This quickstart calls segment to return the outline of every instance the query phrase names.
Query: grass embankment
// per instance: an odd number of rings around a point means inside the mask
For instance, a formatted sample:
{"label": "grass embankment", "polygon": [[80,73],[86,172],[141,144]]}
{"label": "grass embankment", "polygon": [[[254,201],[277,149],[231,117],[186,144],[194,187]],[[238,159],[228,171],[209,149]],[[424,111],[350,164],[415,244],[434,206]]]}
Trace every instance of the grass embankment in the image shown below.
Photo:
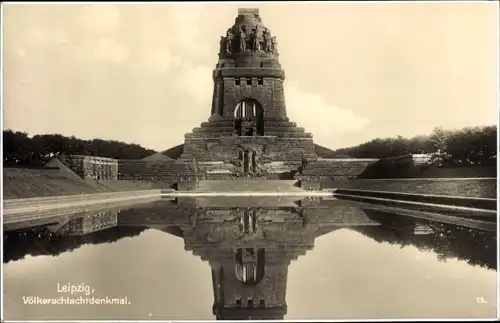
{"label": "grass embankment", "polygon": [[41,168],[36,169],[24,168],[5,168],[3,172],[4,176],[3,195],[4,199],[29,198],[37,197],[100,193],[138,190],[157,189],[164,189],[169,188],[172,183],[159,181],[155,182],[145,181],[127,181],[109,180],[105,181],[89,180],[84,180],[76,175],[72,176],[63,170],[59,169]]}

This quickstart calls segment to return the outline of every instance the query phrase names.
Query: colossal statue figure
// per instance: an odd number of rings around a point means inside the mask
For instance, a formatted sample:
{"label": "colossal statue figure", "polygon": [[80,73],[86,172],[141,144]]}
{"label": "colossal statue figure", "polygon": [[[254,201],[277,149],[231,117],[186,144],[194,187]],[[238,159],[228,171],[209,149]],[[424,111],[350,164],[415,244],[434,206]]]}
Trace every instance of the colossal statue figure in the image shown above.
{"label": "colossal statue figure", "polygon": [[240,29],[239,40],[239,46],[240,52],[245,52],[246,50],[246,41],[247,43],[246,36],[246,32],[245,34],[244,30]]}
{"label": "colossal statue figure", "polygon": [[278,53],[277,46],[277,41],[276,36],[274,36],[271,38],[272,48],[271,53],[276,54]]}
{"label": "colossal statue figure", "polygon": [[234,36],[231,29],[229,29],[227,30],[225,46],[225,51],[227,55],[231,55],[232,53],[232,49],[233,45],[232,41],[234,37]]}
{"label": "colossal statue figure", "polygon": [[220,38],[220,53],[224,53],[225,52],[226,44],[226,38],[222,36]]}
{"label": "colossal statue figure", "polygon": [[253,51],[257,51],[261,50],[261,46],[262,38],[260,34],[258,24],[252,32],[252,49]]}
{"label": "colossal statue figure", "polygon": [[248,49],[254,52],[263,52],[269,54],[278,54],[277,49],[277,42],[276,37],[271,35],[271,31],[266,27],[260,24],[261,20],[259,16],[254,16],[254,18],[259,23],[255,25],[236,25],[228,29],[225,37],[221,37],[220,44],[220,53],[222,56],[227,58],[231,56],[235,53],[245,53]]}
{"label": "colossal statue figure", "polygon": [[265,52],[270,53],[271,53],[272,49],[272,44],[271,33],[269,29],[268,28],[264,28],[266,29],[263,32],[263,48]]}

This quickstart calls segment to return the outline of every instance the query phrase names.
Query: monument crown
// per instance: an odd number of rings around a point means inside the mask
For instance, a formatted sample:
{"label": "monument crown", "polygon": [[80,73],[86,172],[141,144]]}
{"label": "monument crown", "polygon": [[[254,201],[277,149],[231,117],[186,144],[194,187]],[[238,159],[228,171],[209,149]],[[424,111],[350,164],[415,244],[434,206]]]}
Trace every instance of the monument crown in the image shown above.
{"label": "monument crown", "polygon": [[259,16],[259,9],[257,8],[239,8],[238,11],[238,16],[251,15],[255,16]]}
{"label": "monument crown", "polygon": [[256,55],[260,57],[277,58],[277,44],[276,37],[272,36],[270,30],[262,24],[262,20],[259,14],[259,10],[251,8],[240,8],[236,17],[234,25],[226,31],[226,36],[221,37],[221,46],[219,55],[221,59],[230,58],[236,59],[240,56]]}

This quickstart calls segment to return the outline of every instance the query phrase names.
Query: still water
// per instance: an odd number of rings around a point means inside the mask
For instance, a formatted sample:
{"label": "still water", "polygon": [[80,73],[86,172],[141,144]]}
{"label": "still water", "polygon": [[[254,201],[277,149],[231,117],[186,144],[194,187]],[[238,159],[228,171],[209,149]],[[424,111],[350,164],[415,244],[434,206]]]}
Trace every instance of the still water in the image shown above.
{"label": "still water", "polygon": [[[49,223],[19,230],[4,232],[4,319],[173,319],[276,318],[295,319],[486,318],[496,317],[497,289],[496,233],[416,220],[395,215],[358,209],[341,201],[260,198],[256,199],[180,198],[174,201],[158,201],[119,210],[108,209],[96,214],[79,214],[53,219]],[[60,304],[63,298],[65,302],[94,302],[94,304]],[[100,300],[109,304],[95,304]]]}

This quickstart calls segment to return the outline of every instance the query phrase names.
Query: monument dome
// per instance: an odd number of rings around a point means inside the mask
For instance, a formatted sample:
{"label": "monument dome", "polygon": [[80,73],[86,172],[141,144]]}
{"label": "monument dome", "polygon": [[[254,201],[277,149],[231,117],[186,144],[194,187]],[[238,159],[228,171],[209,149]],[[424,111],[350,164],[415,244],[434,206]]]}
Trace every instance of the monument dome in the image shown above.
{"label": "monument dome", "polygon": [[277,66],[278,62],[277,40],[275,36],[272,36],[270,29],[263,24],[258,9],[239,9],[234,25],[226,31],[226,35],[221,37],[220,43],[219,62],[219,67],[254,67]]}

